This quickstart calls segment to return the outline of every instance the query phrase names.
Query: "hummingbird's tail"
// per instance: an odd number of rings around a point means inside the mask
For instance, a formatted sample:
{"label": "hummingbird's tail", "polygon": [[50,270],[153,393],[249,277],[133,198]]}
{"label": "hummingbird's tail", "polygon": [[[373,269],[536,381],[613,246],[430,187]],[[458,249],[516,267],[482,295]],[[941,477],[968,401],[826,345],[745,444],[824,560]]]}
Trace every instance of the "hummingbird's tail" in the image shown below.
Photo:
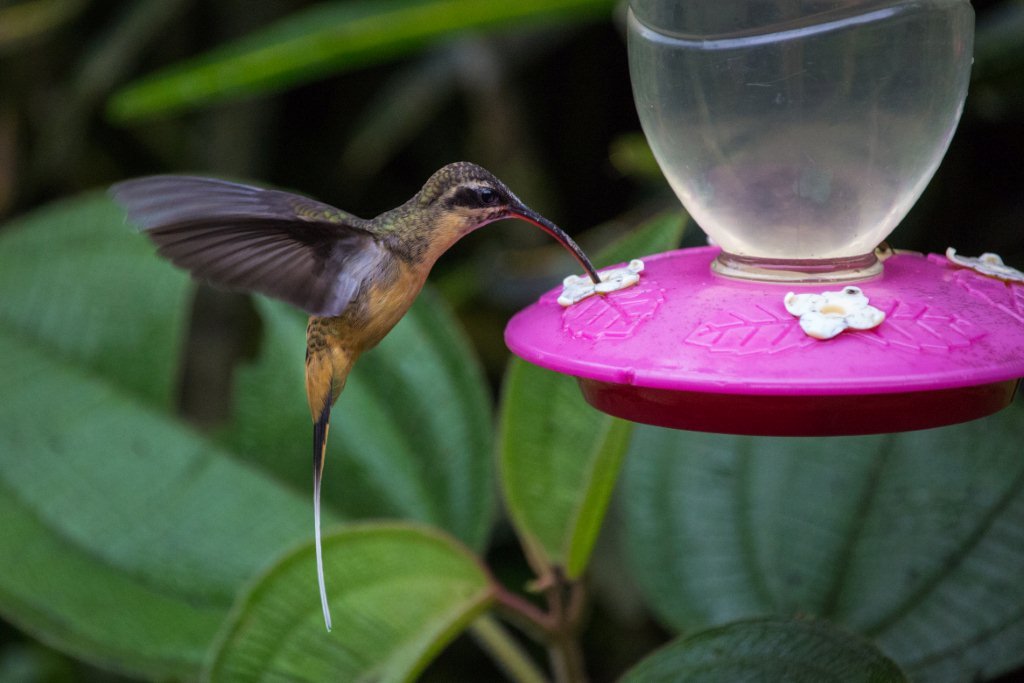
{"label": "hummingbird's tail", "polygon": [[331,407],[342,391],[355,358],[340,342],[335,329],[338,319],[311,317],[307,329],[306,372],[306,392],[313,422],[313,451],[315,540],[318,581],[326,630],[331,631],[331,619],[325,585],[321,536],[321,484],[326,453]]}
{"label": "hummingbird's tail", "polygon": [[325,457],[332,400],[327,400],[313,428],[313,454],[315,543],[318,581],[323,613],[327,630],[331,631],[332,625],[330,611],[326,593],[322,554],[320,514],[321,483]]}

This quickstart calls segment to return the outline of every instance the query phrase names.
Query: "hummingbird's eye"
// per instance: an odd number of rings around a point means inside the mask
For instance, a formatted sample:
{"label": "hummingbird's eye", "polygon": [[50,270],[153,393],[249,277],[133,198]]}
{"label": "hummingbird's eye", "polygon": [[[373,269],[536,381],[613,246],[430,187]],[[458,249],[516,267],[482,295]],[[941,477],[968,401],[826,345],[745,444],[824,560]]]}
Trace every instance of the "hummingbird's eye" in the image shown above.
{"label": "hummingbird's eye", "polygon": [[499,196],[497,192],[493,189],[487,187],[478,189],[478,195],[480,202],[484,205],[492,205],[498,202]]}

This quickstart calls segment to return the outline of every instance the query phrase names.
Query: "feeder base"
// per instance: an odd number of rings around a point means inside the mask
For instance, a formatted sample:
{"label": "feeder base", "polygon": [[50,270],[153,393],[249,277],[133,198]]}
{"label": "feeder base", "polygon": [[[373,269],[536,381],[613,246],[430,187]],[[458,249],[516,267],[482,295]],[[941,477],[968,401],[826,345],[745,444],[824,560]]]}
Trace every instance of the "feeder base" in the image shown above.
{"label": "feeder base", "polygon": [[1002,281],[953,264],[943,255],[897,253],[884,261],[884,271],[855,285],[885,319],[875,328],[853,325],[829,339],[811,338],[786,306],[787,294],[820,294],[849,284],[776,284],[734,280],[711,272],[717,248],[691,248],[647,257],[639,282],[632,287],[562,307],[555,289],[513,317],[504,334],[510,350],[536,365],[577,377],[588,401],[601,410],[637,422],[689,430],[758,435],[850,435],[922,429],[971,420],[993,413],[1010,403],[1024,367],[1024,283]]}
{"label": "feeder base", "polygon": [[949,425],[985,417],[1007,407],[1012,401],[1019,384],[1017,380],[954,389],[870,395],[808,396],[734,395],[657,389],[580,379],[579,384],[585,399],[598,410],[630,421],[683,430],[759,436],[839,436],[910,431]]}

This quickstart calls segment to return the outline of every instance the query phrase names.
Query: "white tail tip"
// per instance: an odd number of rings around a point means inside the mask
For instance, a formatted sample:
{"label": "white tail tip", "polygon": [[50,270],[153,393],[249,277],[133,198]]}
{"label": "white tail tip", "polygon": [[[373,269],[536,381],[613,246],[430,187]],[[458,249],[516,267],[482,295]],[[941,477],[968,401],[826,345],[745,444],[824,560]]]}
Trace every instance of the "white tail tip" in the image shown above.
{"label": "white tail tip", "polygon": [[317,570],[319,589],[325,623],[328,632],[332,631],[332,624],[330,610],[326,591],[322,555],[320,517],[320,481],[315,482],[314,503],[315,542]]}

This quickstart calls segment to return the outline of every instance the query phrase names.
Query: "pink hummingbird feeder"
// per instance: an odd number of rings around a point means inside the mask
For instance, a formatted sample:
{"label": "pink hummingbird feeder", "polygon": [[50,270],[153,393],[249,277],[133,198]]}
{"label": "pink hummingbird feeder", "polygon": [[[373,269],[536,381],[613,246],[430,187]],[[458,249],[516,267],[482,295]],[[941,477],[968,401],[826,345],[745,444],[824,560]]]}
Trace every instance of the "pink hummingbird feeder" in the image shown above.
{"label": "pink hummingbird feeder", "polygon": [[576,276],[512,318],[504,334],[510,350],[531,363],[577,377],[586,400],[602,411],[634,421],[682,429],[756,435],[831,435],[878,433],[935,427],[982,417],[1009,405],[1024,370],[1024,276],[993,255],[921,254],[888,249],[883,242],[916,201],[946,152],[963,108],[972,61],[973,13],[968,0],[632,0],[628,16],[629,54],[635,100],[644,132],[674,191],[714,245],[649,256],[601,275],[610,283],[594,288]]}

